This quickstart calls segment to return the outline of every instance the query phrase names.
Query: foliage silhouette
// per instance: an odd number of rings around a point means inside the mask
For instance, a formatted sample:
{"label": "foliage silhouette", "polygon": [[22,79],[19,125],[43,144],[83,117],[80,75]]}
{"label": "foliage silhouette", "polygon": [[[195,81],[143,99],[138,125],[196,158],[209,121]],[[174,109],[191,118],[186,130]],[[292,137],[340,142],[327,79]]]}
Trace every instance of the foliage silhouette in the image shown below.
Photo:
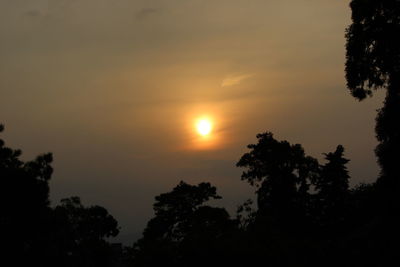
{"label": "foliage silhouette", "polygon": [[[373,89],[386,88],[386,97],[383,108],[379,112],[377,117],[376,132],[377,138],[380,143],[376,149],[376,153],[381,169],[381,176],[379,182],[385,191],[391,191],[383,194],[393,197],[398,195],[400,188],[400,182],[399,158],[396,154],[400,149],[400,100],[400,2],[396,0],[354,0],[350,3],[352,11],[352,23],[347,30],[347,54],[346,71],[347,85],[353,96],[360,100],[372,94]],[[396,201],[389,201],[393,203],[398,202]]]}
{"label": "foliage silhouette", "polygon": [[73,232],[75,242],[82,243],[86,240],[95,240],[93,241],[105,240],[105,238],[114,237],[119,234],[118,224],[116,220],[109,214],[105,208],[98,206],[92,206],[86,209],[82,204],[79,197],[72,197],[70,198],[61,200],[61,204],[55,208],[55,211],[59,213],[63,213],[67,218],[73,228]]}
{"label": "foliage silhouette", "polygon": [[353,238],[357,246],[368,256],[366,262],[378,264],[385,264],[396,259],[398,264],[400,263],[396,256],[397,243],[400,237],[398,226],[400,219],[399,195],[400,191],[400,175],[398,151],[400,151],[400,30],[400,2],[396,0],[353,0],[351,4],[352,14],[352,23],[347,30],[347,54],[346,71],[347,85],[353,95],[360,100],[372,94],[373,90],[382,88],[386,90],[386,96],[383,107],[379,110],[376,120],[376,136],[379,142],[375,151],[382,171],[375,187],[377,194],[374,194],[374,199],[378,204],[374,205],[373,216],[360,231],[359,235]]}
{"label": "foliage silhouette", "polygon": [[[2,239],[2,244],[1,251],[5,257],[15,259],[22,264],[26,262],[33,262],[38,258],[42,257],[45,252],[44,248],[48,246],[46,239],[47,233],[45,227],[51,214],[51,210],[49,207],[49,187],[48,182],[53,171],[51,166],[52,158],[52,154],[43,154],[32,161],[24,162],[20,159],[22,152],[5,146],[4,141],[0,139],[0,176],[1,180],[0,195],[0,228]],[[5,128],[0,125],[0,133]]]}
{"label": "foliage silhouette", "polygon": [[[292,145],[286,141],[277,141],[271,132],[256,135],[259,143],[249,145],[250,152],[245,153],[237,163],[238,167],[246,168],[241,177],[256,187],[258,210],[250,213],[249,219],[245,222],[248,236],[255,247],[264,248],[262,254],[272,254],[269,262],[275,266],[308,266],[312,263],[311,258],[328,257],[337,241],[348,220],[345,208],[349,197],[349,177],[346,166],[348,160],[343,157],[344,151],[343,146],[338,146],[335,152],[325,154],[327,163],[321,166],[316,159],[306,155],[302,146],[298,144]],[[248,204],[240,209],[248,208]],[[312,256],[311,251],[316,254]]]}
{"label": "foliage silhouette", "polygon": [[238,167],[246,168],[242,175],[242,179],[257,187],[257,201],[259,213],[270,213],[280,219],[280,223],[285,223],[296,217],[302,216],[306,216],[309,202],[307,203],[310,186],[318,173],[318,163],[316,159],[305,155],[303,148],[298,144],[292,145],[286,141],[278,141],[274,139],[272,133],[268,132],[257,135],[258,143],[247,145],[251,151],[243,155],[237,164]]}
{"label": "foliage silhouette", "polygon": [[324,154],[326,163],[321,166],[316,159],[306,155],[301,145],[276,140],[270,132],[257,135],[258,143],[248,145],[250,151],[244,154],[236,165],[245,169],[241,178],[257,188],[257,209],[253,210],[252,201],[248,200],[237,209],[236,220],[232,220],[226,210],[205,205],[210,199],[219,199],[215,188],[208,183],[191,185],[181,182],[170,192],[156,196],[154,207],[155,217],[149,221],[141,239],[135,243],[132,254],[134,266],[188,266],[251,265],[265,262],[272,266],[313,266],[317,262],[324,262],[324,266],[336,266],[348,262],[357,263],[357,254],[367,251],[358,241],[366,236],[364,228],[359,226],[374,219],[374,201],[376,193],[375,185],[361,185],[353,189],[349,188],[348,160],[344,156],[344,148],[340,145],[332,152]]}
{"label": "foliage silhouette", "polygon": [[[134,247],[135,266],[203,266],[211,261],[215,262],[223,258],[222,246],[218,246],[228,234],[234,232],[236,228],[236,222],[230,219],[228,214],[225,209],[207,206],[203,204],[212,199],[218,199],[222,198],[216,192],[216,188],[207,183],[201,183],[197,185],[190,185],[182,181],[170,192],[162,194],[155,198],[156,201],[154,205],[155,217],[149,221],[141,239],[137,241]],[[196,258],[195,262],[192,260]]]}
{"label": "foliage silhouette", "polygon": [[67,256],[63,261],[69,262],[70,266],[109,266],[112,259],[112,253],[111,248],[105,238],[114,237],[119,234],[118,222],[109,214],[105,208],[98,206],[85,207],[82,205],[79,197],[72,197],[70,198],[61,200],[61,204],[55,207],[54,212],[57,217],[62,222],[61,229],[64,234],[64,244],[67,244]]}
{"label": "foliage silhouette", "polygon": [[[1,246],[0,250],[2,262],[10,262],[15,266],[64,266],[68,267],[89,266],[110,266],[112,254],[110,245],[105,238],[116,236],[119,231],[117,221],[103,207],[97,206],[85,208],[78,197],[63,200],[60,205],[54,208],[50,207],[49,194],[49,184],[53,171],[51,164],[53,159],[50,153],[38,156],[35,160],[25,162],[20,159],[22,152],[5,146],[4,141],[0,139],[0,177],[1,181],[0,194],[0,224]],[[0,125],[0,132],[4,130],[4,126]]]}
{"label": "foliage silhouette", "polygon": [[349,194],[349,177],[346,165],[349,161],[349,160],[343,157],[344,153],[344,149],[343,146],[339,145],[334,152],[325,154],[326,164],[321,167],[321,172],[315,182],[315,187],[318,193],[317,195],[319,210],[318,210],[320,222],[322,225],[331,224],[336,224],[345,219],[343,217],[346,211]]}
{"label": "foliage silhouette", "polygon": [[243,204],[239,205],[236,211],[236,219],[239,224],[239,228],[246,230],[249,226],[253,224],[256,217],[256,211],[254,211],[253,206],[254,203],[252,199],[247,199]]}

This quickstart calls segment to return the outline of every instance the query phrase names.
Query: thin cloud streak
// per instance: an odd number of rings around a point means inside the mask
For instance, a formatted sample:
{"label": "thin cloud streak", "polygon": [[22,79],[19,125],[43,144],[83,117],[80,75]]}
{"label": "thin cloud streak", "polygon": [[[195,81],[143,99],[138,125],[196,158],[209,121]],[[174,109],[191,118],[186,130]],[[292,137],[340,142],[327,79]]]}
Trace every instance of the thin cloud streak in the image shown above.
{"label": "thin cloud streak", "polygon": [[37,10],[31,10],[26,12],[25,11],[24,15],[30,17],[38,17],[43,15],[42,12],[41,12]]}
{"label": "thin cloud streak", "polygon": [[244,74],[242,75],[230,76],[224,79],[221,84],[221,87],[228,87],[240,84],[243,81],[249,78],[254,76],[254,74]]}
{"label": "thin cloud streak", "polygon": [[136,13],[136,19],[140,20],[145,19],[162,11],[161,10],[160,8],[143,8],[143,9]]}

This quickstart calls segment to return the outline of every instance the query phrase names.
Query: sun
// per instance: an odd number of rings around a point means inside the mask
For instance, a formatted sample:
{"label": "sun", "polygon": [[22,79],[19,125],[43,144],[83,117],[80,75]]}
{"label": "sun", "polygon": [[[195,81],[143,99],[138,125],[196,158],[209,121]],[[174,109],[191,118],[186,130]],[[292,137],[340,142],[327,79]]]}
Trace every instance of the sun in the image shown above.
{"label": "sun", "polygon": [[205,118],[198,120],[198,121],[196,125],[197,132],[202,136],[208,136],[211,132],[212,128],[212,124],[210,120]]}

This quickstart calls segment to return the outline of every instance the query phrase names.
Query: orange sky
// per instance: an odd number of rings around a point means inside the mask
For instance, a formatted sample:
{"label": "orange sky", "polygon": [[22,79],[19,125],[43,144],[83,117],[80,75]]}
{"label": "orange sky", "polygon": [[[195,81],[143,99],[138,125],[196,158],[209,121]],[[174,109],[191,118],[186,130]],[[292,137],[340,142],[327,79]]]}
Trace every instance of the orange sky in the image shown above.
{"label": "orange sky", "polygon": [[[308,154],[322,159],[322,153],[332,151],[338,143],[345,146],[354,182],[371,181],[378,174],[373,150],[376,143],[374,136],[375,111],[381,104],[381,96],[359,103],[350,96],[345,87],[344,72],[345,50],[344,30],[351,20],[347,1],[319,0],[117,0],[0,0],[0,120],[6,127],[4,137],[9,145],[23,149],[27,158],[42,152],[53,151],[55,159],[55,172],[51,185],[53,203],[64,197],[79,195],[85,203],[105,205],[123,226],[122,239],[138,235],[151,215],[151,206],[155,195],[169,190],[182,179],[188,182],[211,181],[225,198],[220,203],[233,209],[250,196],[251,188],[240,180],[240,171],[233,166],[259,132],[272,131],[277,138],[303,144]],[[195,133],[195,121],[204,115],[213,119],[213,132],[206,140]]]}

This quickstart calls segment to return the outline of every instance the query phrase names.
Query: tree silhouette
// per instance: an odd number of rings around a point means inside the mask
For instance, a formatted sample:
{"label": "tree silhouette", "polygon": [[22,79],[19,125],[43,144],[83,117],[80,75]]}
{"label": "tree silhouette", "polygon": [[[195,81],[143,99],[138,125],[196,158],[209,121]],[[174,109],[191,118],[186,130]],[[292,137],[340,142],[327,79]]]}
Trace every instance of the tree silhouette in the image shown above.
{"label": "tree silhouette", "polygon": [[[325,266],[334,266],[343,262],[347,246],[340,243],[355,227],[349,211],[355,212],[366,203],[362,197],[362,189],[353,194],[349,189],[349,176],[346,165],[350,161],[344,157],[344,148],[340,144],[334,152],[324,154],[327,162],[323,165],[319,165],[318,161],[310,156],[306,156],[303,147],[298,144],[293,145],[286,141],[277,141],[270,132],[257,135],[258,143],[249,145],[250,151],[244,154],[236,165],[246,169],[242,175],[242,179],[257,187],[257,196],[258,208],[257,212],[251,212],[250,203],[246,203],[237,210],[242,213],[246,208],[249,215],[245,219],[239,212],[238,217],[241,224],[245,226],[246,232],[244,240],[250,243],[250,247],[256,247],[262,256],[257,257],[257,262],[266,258],[272,266],[310,266],[315,261],[324,261]],[[325,262],[326,258],[336,258],[330,262]],[[247,249],[246,253],[251,254]]]}
{"label": "tree silhouette", "polygon": [[304,150],[299,144],[292,145],[286,141],[279,141],[275,140],[272,133],[267,132],[262,134],[257,134],[258,143],[248,145],[250,152],[244,154],[236,165],[239,167],[246,168],[242,175],[242,179],[257,187],[257,195],[258,213],[269,213],[279,218],[281,223],[288,222],[294,217],[305,216],[308,204],[308,200],[309,188],[316,175],[318,175],[318,163],[316,159],[305,155]]}
{"label": "tree silhouette", "polygon": [[256,215],[256,211],[253,210],[253,201],[252,199],[248,199],[242,204],[238,206],[236,213],[236,217],[238,222],[241,229],[245,230],[254,223],[254,222]]}
{"label": "tree silhouette", "polygon": [[[49,183],[53,170],[51,166],[52,157],[50,153],[39,156],[34,160],[25,162],[20,159],[22,152],[5,146],[4,141],[0,139],[0,231],[1,241],[0,253],[1,257],[0,264],[14,266],[48,266],[73,267],[110,266],[111,260],[110,245],[105,238],[116,236],[119,232],[117,221],[101,206],[84,207],[78,197],[62,200],[61,204],[54,209],[50,207],[49,194]],[[0,124],[0,133],[5,128]]]}
{"label": "tree silhouette", "polygon": [[105,238],[113,237],[117,236],[119,232],[118,223],[112,215],[110,215],[106,209],[100,206],[96,206],[84,207],[81,202],[79,197],[70,197],[72,198],[62,199],[60,205],[55,208],[56,212],[65,214],[72,227],[75,242],[80,243],[90,240],[96,241],[105,240]]}
{"label": "tree silhouette", "polygon": [[315,187],[317,191],[318,207],[318,211],[322,224],[326,224],[335,225],[341,221],[343,222],[347,203],[349,195],[349,177],[346,165],[349,161],[348,159],[344,158],[344,150],[343,146],[339,145],[334,152],[324,154],[327,161],[327,163],[321,167],[321,172],[315,182]]}
{"label": "tree silhouette", "polygon": [[105,208],[98,206],[84,207],[81,202],[79,197],[73,197],[61,200],[61,204],[57,206],[54,210],[55,215],[58,220],[57,230],[61,231],[61,235],[58,235],[57,241],[62,243],[63,252],[65,253],[63,260],[66,266],[110,266],[112,259],[112,253],[111,248],[106,239],[110,237],[114,237],[119,234],[118,222],[108,212]]}
{"label": "tree silhouette", "polygon": [[357,236],[353,236],[354,246],[359,248],[365,254],[365,263],[385,266],[395,260],[399,263],[397,255],[397,244],[400,234],[398,227],[400,220],[399,206],[400,180],[400,158],[397,153],[400,149],[400,26],[400,0],[354,0],[350,3],[352,11],[352,23],[347,30],[347,52],[346,73],[347,85],[353,96],[360,100],[372,95],[374,90],[382,88],[386,90],[386,96],[383,107],[379,111],[376,120],[376,135],[379,143],[375,151],[381,168],[380,176],[375,187],[379,197],[373,198],[379,202],[377,209],[373,209],[373,215],[359,230]]}
{"label": "tree silhouette", "polygon": [[[400,40],[400,2],[396,0],[354,0],[350,3],[352,11],[352,23],[347,30],[347,54],[346,71],[347,85],[353,96],[360,100],[372,94],[374,89],[386,88],[386,97],[383,108],[379,112],[377,117],[376,132],[377,138],[380,143],[376,149],[376,154],[381,167],[380,186],[385,191],[384,195],[393,197],[398,195],[400,188],[400,176],[398,151],[400,151]],[[391,203],[397,202],[398,196],[396,200]]]}
{"label": "tree silhouette", "polygon": [[[51,210],[49,207],[49,187],[48,183],[51,177],[53,170],[51,166],[52,158],[52,154],[45,154],[38,156],[35,160],[25,162],[20,159],[22,152],[5,146],[4,141],[0,139],[0,180],[1,184],[0,189],[0,234],[2,238],[2,243],[1,251],[5,257],[9,257],[21,264],[38,261],[46,255],[47,239],[48,234],[46,228],[48,220],[51,214]],[[0,124],[0,133],[5,128]],[[2,260],[6,260],[3,256]]]}
{"label": "tree silhouette", "polygon": [[137,266],[202,266],[212,259],[214,261],[222,255],[216,250],[224,248],[217,245],[226,235],[236,227],[235,222],[230,219],[228,214],[225,209],[212,207],[202,205],[207,201],[211,199],[220,199],[216,192],[216,188],[207,183],[201,183],[195,186],[180,182],[171,192],[162,194],[156,197],[156,201],[154,205],[155,217],[149,221],[142,238],[135,245],[135,262]]}

